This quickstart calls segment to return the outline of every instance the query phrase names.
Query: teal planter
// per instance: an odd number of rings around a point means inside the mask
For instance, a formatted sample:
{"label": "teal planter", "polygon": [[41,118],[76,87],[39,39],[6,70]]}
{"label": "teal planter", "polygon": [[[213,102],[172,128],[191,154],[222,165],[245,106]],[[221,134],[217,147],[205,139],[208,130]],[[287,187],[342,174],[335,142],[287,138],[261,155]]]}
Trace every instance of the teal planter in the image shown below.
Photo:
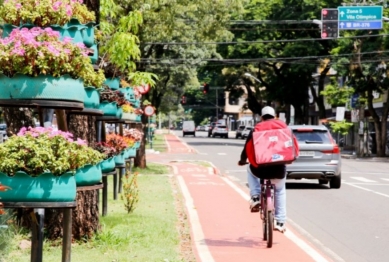
{"label": "teal planter", "polygon": [[85,87],[84,89],[85,93],[84,96],[84,107],[87,108],[98,109],[100,104],[100,95],[98,89],[97,89],[94,87]]}
{"label": "teal planter", "polygon": [[114,102],[102,101],[99,106],[99,110],[102,110],[104,114],[104,116],[111,116],[116,117],[118,113],[118,107],[116,102]]}
{"label": "teal planter", "polygon": [[115,168],[115,162],[113,157],[109,158],[100,162],[101,169],[102,173],[107,173],[113,171]]}
{"label": "teal planter", "polygon": [[133,147],[129,148],[128,147],[125,151],[125,158],[135,157],[136,155],[136,149],[133,145]]}
{"label": "teal planter", "polygon": [[124,95],[125,99],[132,103],[135,103],[135,97],[133,88],[121,88],[119,89]]}
{"label": "teal planter", "polygon": [[93,64],[96,64],[98,60],[98,51],[97,44],[95,44],[90,47],[94,52],[92,53],[94,54],[89,56],[91,60],[92,65]]}
{"label": "teal planter", "polygon": [[108,86],[112,89],[115,90],[119,89],[120,84],[120,80],[117,76],[116,78],[107,78],[105,82],[103,83]]}
{"label": "teal planter", "polygon": [[73,101],[84,102],[84,88],[82,80],[78,79],[74,79],[67,75],[59,77],[55,77],[48,75],[40,75],[36,77],[32,77],[20,74],[16,74],[14,77],[10,78],[4,75],[0,75],[0,99],[33,99],[54,100]]}
{"label": "teal planter", "polygon": [[116,115],[117,118],[122,119],[123,111],[121,107],[118,107],[118,109]]}
{"label": "teal planter", "polygon": [[75,175],[76,183],[77,186],[88,186],[97,184],[101,181],[102,177],[102,172],[101,167],[98,163],[97,165],[86,165],[83,167],[77,170],[76,171]]}
{"label": "teal planter", "polygon": [[71,202],[75,200],[76,196],[76,184],[74,176],[69,172],[58,177],[57,177],[50,173],[44,173],[36,177],[32,177],[24,172],[16,172],[14,176],[9,176],[3,173],[0,173],[0,183],[11,188],[11,189],[1,193],[1,201],[14,202]]}
{"label": "teal planter", "polygon": [[90,47],[95,44],[94,37],[94,31],[95,23],[91,22],[87,24],[85,24],[86,28],[85,30],[82,30],[83,43],[88,47]]}
{"label": "teal planter", "polygon": [[116,165],[124,165],[125,161],[125,154],[126,153],[122,152],[114,157],[114,161]]}
{"label": "teal planter", "polygon": [[8,37],[12,30],[16,28],[17,28],[19,27],[9,24],[2,24],[1,27],[3,31],[2,38]]}
{"label": "teal planter", "polygon": [[135,121],[137,122],[141,122],[141,116],[143,115],[136,115],[136,117]]}
{"label": "teal planter", "polygon": [[134,147],[137,149],[139,149],[141,144],[141,141],[137,141],[137,143],[136,141]]}
{"label": "teal planter", "polygon": [[139,108],[141,103],[140,100],[141,99],[135,99],[134,106],[135,108]]}

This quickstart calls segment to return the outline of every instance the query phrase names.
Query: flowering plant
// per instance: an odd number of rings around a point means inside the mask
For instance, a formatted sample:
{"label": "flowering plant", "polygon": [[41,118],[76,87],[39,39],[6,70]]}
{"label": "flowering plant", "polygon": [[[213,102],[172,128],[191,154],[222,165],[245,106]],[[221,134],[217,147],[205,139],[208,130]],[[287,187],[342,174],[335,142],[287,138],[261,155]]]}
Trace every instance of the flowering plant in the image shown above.
{"label": "flowering plant", "polygon": [[107,144],[115,149],[117,153],[118,154],[128,147],[128,145],[124,138],[122,136],[114,134],[108,134],[106,137],[106,144]]}
{"label": "flowering plant", "polygon": [[40,1],[33,0],[5,0],[3,4],[0,8],[0,16],[6,23],[18,26],[22,24],[30,24],[41,27],[44,27],[52,25],[63,25],[70,21],[71,18],[76,18],[83,23],[89,22],[95,20],[95,13],[88,11],[82,0],[38,0]]}
{"label": "flowering plant", "polygon": [[104,142],[101,142],[94,144],[93,148],[97,151],[103,154],[104,155],[104,159],[107,159],[112,157],[118,154],[115,147],[111,146],[111,145]]}
{"label": "flowering plant", "polygon": [[74,141],[71,133],[59,131],[49,128],[37,127],[39,128],[22,128],[16,136],[9,137],[7,141],[0,145],[0,172],[6,173],[12,175],[18,171],[23,171],[32,176],[36,176],[45,172],[50,172],[57,176],[59,176],[69,171],[73,172],[77,169],[89,164],[95,165],[104,158],[102,154],[88,146],[84,140],[78,139]]}
{"label": "flowering plant", "polygon": [[47,74],[56,77],[67,74],[74,78],[80,78],[94,86],[100,87],[106,78],[100,76],[104,73],[101,71],[95,72],[88,56],[88,50],[83,43],[73,44],[71,38],[65,37],[61,42],[59,32],[54,31],[50,28],[43,29],[35,27],[30,29],[25,28],[12,30],[8,38],[0,39],[0,72],[9,77],[11,77],[17,73],[23,74],[31,76],[36,76],[41,74],[45,75]]}
{"label": "flowering plant", "polygon": [[127,103],[123,105],[122,104],[122,109],[124,113],[132,113],[136,110],[128,103]]}
{"label": "flowering plant", "polygon": [[135,142],[141,141],[143,136],[143,132],[141,132],[141,131],[137,129],[132,128],[130,129],[125,129],[123,130],[123,134],[125,137],[129,137],[133,138]]}
{"label": "flowering plant", "polygon": [[101,91],[100,92],[100,101],[117,102],[118,106],[121,106],[127,103],[127,101],[125,98],[124,94],[119,90],[113,90],[108,87],[109,86],[103,85],[103,87]]}

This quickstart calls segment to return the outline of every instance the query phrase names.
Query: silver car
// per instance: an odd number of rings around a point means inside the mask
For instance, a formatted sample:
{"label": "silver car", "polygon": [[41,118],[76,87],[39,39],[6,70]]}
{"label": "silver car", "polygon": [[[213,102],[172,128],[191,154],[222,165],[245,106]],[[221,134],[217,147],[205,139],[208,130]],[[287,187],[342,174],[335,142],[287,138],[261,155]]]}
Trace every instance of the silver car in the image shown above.
{"label": "silver car", "polygon": [[228,138],[228,130],[227,126],[223,125],[217,125],[213,128],[212,133],[212,137],[214,137],[218,136]]}
{"label": "silver car", "polygon": [[298,159],[291,164],[286,166],[288,179],[318,179],[320,184],[325,184],[330,183],[330,188],[341,188],[341,161],[340,150],[326,127],[322,125],[296,125],[294,126],[289,126],[292,130],[298,141],[300,152]]}

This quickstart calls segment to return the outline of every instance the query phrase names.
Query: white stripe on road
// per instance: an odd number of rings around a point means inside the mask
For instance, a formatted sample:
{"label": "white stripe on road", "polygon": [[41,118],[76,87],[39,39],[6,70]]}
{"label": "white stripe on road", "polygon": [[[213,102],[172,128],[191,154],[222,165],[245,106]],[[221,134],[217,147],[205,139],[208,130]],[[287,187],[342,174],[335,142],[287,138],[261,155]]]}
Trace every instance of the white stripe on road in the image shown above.
{"label": "white stripe on road", "polygon": [[352,183],[348,183],[346,182],[343,184],[346,184],[352,186],[356,188],[361,189],[365,191],[374,193],[375,194],[383,196],[389,198],[389,195],[385,194],[372,190],[359,186],[356,185]]}
{"label": "white stripe on road", "polygon": [[225,153],[216,153],[219,155],[228,155]]}
{"label": "white stripe on road", "polygon": [[381,180],[388,181],[389,181],[389,178],[381,178]]}
{"label": "white stripe on road", "polygon": [[[320,254],[314,249],[301,239],[299,238],[294,234],[291,232],[287,231],[283,234],[287,237],[311,257],[315,260],[314,261],[324,262],[328,261]],[[224,182],[230,186],[240,195],[246,200],[250,200],[250,196],[248,194],[238,187],[231,181],[227,178],[226,177],[222,177],[220,178],[224,180]],[[322,248],[325,247],[325,246],[315,239],[312,240],[316,240],[313,242],[319,242]],[[334,254],[336,254],[327,248],[324,249],[331,251],[328,253]],[[296,224],[294,223],[294,225],[298,225]],[[344,260],[340,260],[338,261],[342,261]],[[334,256],[337,257],[337,255]]]}
{"label": "white stripe on road", "polygon": [[185,204],[187,208],[193,235],[193,239],[201,261],[214,262],[214,260],[205,242],[205,238],[200,222],[199,217],[196,211],[194,203],[189,191],[182,176],[177,176],[178,181],[180,185],[181,189],[183,195],[185,200]]}
{"label": "white stripe on road", "polygon": [[377,181],[372,180],[362,177],[350,177],[350,178],[364,182],[373,182],[373,183]]}

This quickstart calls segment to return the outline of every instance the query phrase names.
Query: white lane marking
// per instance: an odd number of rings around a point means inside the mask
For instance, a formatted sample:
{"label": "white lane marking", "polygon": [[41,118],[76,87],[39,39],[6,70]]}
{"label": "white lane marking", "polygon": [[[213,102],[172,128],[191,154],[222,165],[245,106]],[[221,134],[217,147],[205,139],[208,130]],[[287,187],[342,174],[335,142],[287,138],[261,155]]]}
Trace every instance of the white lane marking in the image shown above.
{"label": "white lane marking", "polygon": [[182,176],[177,176],[178,181],[181,188],[182,193],[185,199],[185,204],[187,208],[191,226],[193,235],[193,239],[201,261],[214,262],[214,259],[211,254],[205,242],[205,238],[200,222],[199,217],[196,211],[193,200],[187,187]]}
{"label": "white lane marking", "polygon": [[[358,185],[373,186],[388,186],[389,184],[385,183],[370,183],[354,182],[348,182],[349,184]],[[347,181],[342,181],[345,182]]]}
{"label": "white lane marking", "polygon": [[208,153],[199,153],[197,154],[204,155],[208,155]]}
{"label": "white lane marking", "polygon": [[371,182],[375,183],[377,181],[372,180],[362,177],[350,177],[350,178],[364,182]]}
{"label": "white lane marking", "polygon": [[206,175],[202,174],[192,174],[192,176],[197,177],[206,177]]}
{"label": "white lane marking", "polygon": [[171,148],[168,142],[166,137],[168,136],[164,136],[165,142],[165,143],[167,146],[167,151],[170,152],[171,152]]}
{"label": "white lane marking", "polygon": [[233,181],[240,181],[240,179],[234,176],[228,176],[229,179]]}
{"label": "white lane marking", "polygon": [[[305,237],[308,238],[317,245],[321,247],[321,249],[325,250],[325,252],[331,256],[335,261],[340,262],[346,261],[344,260],[331,250],[327,247],[322,244],[319,240],[315,238],[305,230],[297,224],[292,220],[288,218],[288,223],[292,224],[294,228],[297,228],[300,234],[301,234]],[[289,231],[287,231],[283,234],[286,234],[293,233]],[[296,236],[292,236],[290,237],[294,237]]]}
{"label": "white lane marking", "polygon": [[[316,261],[324,262],[328,261],[320,254],[305,242],[292,233],[293,232],[287,233],[285,233],[290,231],[288,231],[287,231],[283,234],[287,237],[305,252]],[[231,181],[227,178],[225,177],[221,177],[221,179],[225,181],[224,182],[230,186],[240,195],[246,200],[250,200],[250,196],[248,194],[238,187]],[[317,239],[316,243],[317,242],[321,243]],[[326,247],[322,244],[321,245],[322,247]]]}
{"label": "white lane marking", "polygon": [[359,186],[356,185],[352,183],[346,183],[348,182],[344,183],[345,184],[349,185],[362,190],[373,193],[379,195],[389,198],[389,195],[385,194],[372,190]]}
{"label": "white lane marking", "polygon": [[208,173],[209,175],[213,175],[214,173],[214,171],[213,167],[208,167]]}
{"label": "white lane marking", "polygon": [[228,155],[225,153],[216,153],[219,155]]}
{"label": "white lane marking", "polygon": [[389,181],[389,178],[381,178],[381,180],[388,181]]}

